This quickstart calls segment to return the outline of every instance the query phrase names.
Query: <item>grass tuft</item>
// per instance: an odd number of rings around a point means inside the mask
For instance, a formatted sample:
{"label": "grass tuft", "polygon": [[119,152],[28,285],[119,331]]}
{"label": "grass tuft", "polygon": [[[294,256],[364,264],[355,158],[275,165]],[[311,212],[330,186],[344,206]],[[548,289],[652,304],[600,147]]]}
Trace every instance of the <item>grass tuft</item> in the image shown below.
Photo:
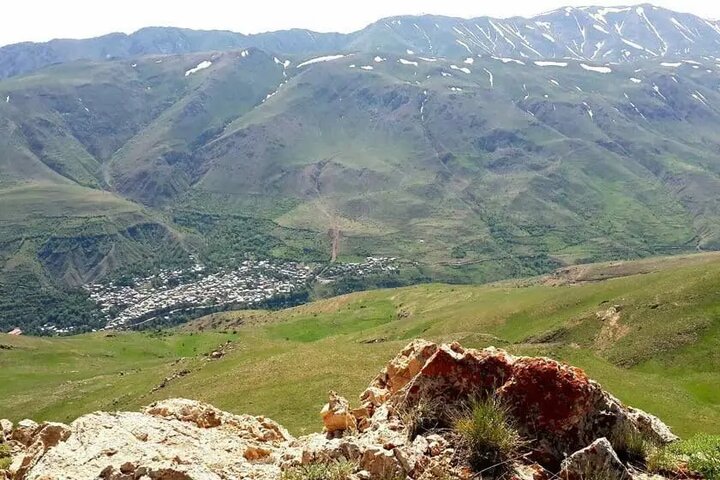
{"label": "grass tuft", "polygon": [[674,444],[669,447],[674,453],[686,462],[689,469],[700,473],[709,480],[720,480],[720,435],[711,435],[701,434],[684,441]]}
{"label": "grass tuft", "polygon": [[661,447],[654,448],[647,457],[646,469],[653,473],[670,473],[682,470],[688,470],[699,473],[708,480],[720,480],[720,436],[701,434],[677,443]]}
{"label": "grass tuft", "polygon": [[666,446],[653,448],[646,458],[646,468],[649,472],[657,474],[668,472],[675,472],[681,467],[681,459]]}
{"label": "grass tuft", "polygon": [[298,466],[284,472],[280,480],[348,480],[353,473],[357,470],[357,464],[346,461],[338,461],[327,463],[313,463],[308,465]]}
{"label": "grass tuft", "polygon": [[620,457],[626,460],[645,463],[650,455],[658,448],[651,442],[636,428],[629,424],[624,427],[617,429],[609,439],[614,449]]}
{"label": "grass tuft", "polygon": [[12,462],[10,448],[8,444],[0,444],[0,471],[8,469]]}
{"label": "grass tuft", "polygon": [[470,467],[479,472],[496,469],[512,458],[518,451],[522,444],[521,438],[517,430],[512,423],[508,407],[495,397],[491,396],[484,399],[477,399],[472,401],[455,414],[454,427],[455,432],[459,435],[468,450]]}

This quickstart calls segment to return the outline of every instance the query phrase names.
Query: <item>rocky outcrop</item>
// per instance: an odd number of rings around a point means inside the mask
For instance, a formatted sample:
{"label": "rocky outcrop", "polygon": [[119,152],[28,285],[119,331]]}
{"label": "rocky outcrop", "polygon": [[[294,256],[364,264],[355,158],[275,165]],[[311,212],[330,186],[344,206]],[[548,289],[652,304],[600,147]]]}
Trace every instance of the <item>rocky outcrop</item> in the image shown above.
{"label": "rocky outcrop", "polygon": [[505,463],[503,474],[508,478],[540,480],[558,475],[562,478],[632,478],[635,473],[614,450],[611,440],[629,433],[659,445],[677,439],[660,420],[641,411],[624,406],[578,369],[546,358],[515,357],[495,348],[480,350],[466,349],[457,344],[441,345],[419,340],[408,345],[371,383],[360,399],[360,407],[351,409],[350,402],[333,392],[321,413],[324,432],[296,439],[278,424],[265,418],[230,414],[203,403],[181,399],[167,400],[148,406],[143,412],[95,413],[81,417],[70,425],[20,421],[17,426],[2,422],[3,435],[13,447],[13,464],[6,474],[14,480],[91,479],[277,479],[286,471],[313,464],[328,465],[341,461],[350,462],[355,472],[349,479],[407,478],[412,479],[473,478],[466,450],[452,426],[452,414],[475,398],[494,397],[506,407],[511,423],[524,440],[521,454]]}
{"label": "rocky outcrop", "polygon": [[[379,403],[375,399],[385,399],[395,410],[412,408],[422,401],[430,399],[446,411],[473,398],[495,395],[511,409],[516,424],[525,438],[533,439],[535,459],[554,468],[568,455],[602,437],[617,438],[619,432],[636,432],[655,444],[665,444],[677,439],[663,423],[642,411],[625,407],[597,383],[589,379],[582,370],[547,358],[514,357],[503,351],[492,348],[481,350],[465,349],[458,344],[442,345],[429,357],[424,357],[434,348],[428,342],[415,341],[393,360],[380,377],[385,385],[394,385],[396,381],[405,385],[394,392],[378,387],[378,381],[361,397],[369,408],[376,408]],[[392,377],[397,367],[421,362],[425,363],[409,382],[405,383],[405,376]],[[408,357],[418,360],[413,362]]]}
{"label": "rocky outcrop", "polygon": [[47,424],[31,435],[35,444],[49,439],[54,447],[35,456],[40,449],[30,447],[24,458],[32,456],[31,460],[13,464],[10,470],[13,479],[127,479],[140,478],[163,479],[276,478],[280,475],[279,463],[284,450],[293,438],[278,424],[262,417],[232,415],[203,403],[175,398],[148,406],[143,413],[109,413],[99,412],[81,417],[69,426],[55,427],[59,424]]}

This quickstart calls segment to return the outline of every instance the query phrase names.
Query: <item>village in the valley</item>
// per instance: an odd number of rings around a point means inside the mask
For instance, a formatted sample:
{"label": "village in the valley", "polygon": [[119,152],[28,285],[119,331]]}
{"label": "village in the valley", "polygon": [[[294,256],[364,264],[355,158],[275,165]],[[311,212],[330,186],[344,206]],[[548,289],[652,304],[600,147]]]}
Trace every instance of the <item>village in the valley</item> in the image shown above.
{"label": "village in the valley", "polygon": [[399,272],[395,258],[369,257],[364,262],[336,264],[323,268],[315,268],[298,262],[281,262],[265,260],[246,260],[236,269],[222,269],[212,273],[206,272],[206,267],[196,261],[194,266],[187,269],[163,270],[151,276],[133,279],[128,282],[85,285],[87,290],[107,319],[106,329],[119,329],[159,320],[170,320],[177,312],[190,312],[202,314],[203,310],[212,311],[226,307],[243,308],[263,305],[275,299],[285,297],[304,290],[314,281],[328,283],[344,277]]}

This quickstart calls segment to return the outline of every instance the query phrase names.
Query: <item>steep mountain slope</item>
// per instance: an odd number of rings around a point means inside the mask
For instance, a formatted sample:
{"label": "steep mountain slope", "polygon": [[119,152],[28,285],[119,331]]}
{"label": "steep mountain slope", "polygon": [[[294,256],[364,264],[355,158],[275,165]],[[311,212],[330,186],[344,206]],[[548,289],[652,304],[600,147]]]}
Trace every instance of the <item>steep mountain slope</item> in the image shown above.
{"label": "steep mountain slope", "polygon": [[[470,43],[471,28],[455,19],[433,17],[388,19],[341,41],[338,35],[309,46],[299,32],[292,46],[266,35],[265,48],[304,52],[291,56],[255,48],[66,63],[0,81],[0,194],[9,199],[0,211],[3,285],[30,285],[22,295],[6,286],[2,298],[11,298],[0,319],[7,328],[18,320],[40,325],[47,321],[36,286],[53,286],[54,291],[164,262],[189,262],[190,255],[223,268],[251,255],[322,263],[374,255],[400,258],[414,279],[477,282],[546,272],[561,264],[718,248],[720,244],[719,79],[717,61],[698,52],[713,49],[713,23],[649,6],[608,9],[562,9],[520,26],[520,20],[477,20],[476,31],[496,32],[491,42]],[[216,47],[199,32],[183,32],[187,49]],[[531,59],[520,37],[511,37],[509,31],[523,31],[528,40],[540,30],[545,32],[531,42],[539,59]],[[616,55],[623,40],[645,44],[644,52]],[[165,29],[137,33],[157,37],[162,47]],[[605,45],[590,56],[587,46],[596,41]],[[555,50],[562,43],[577,55]]]}
{"label": "steep mountain slope", "polygon": [[[157,400],[181,396],[210,402],[232,411],[267,415],[285,424],[295,435],[315,431],[318,411],[331,389],[355,399],[388,358],[417,336],[443,342],[457,341],[480,348],[493,345],[516,354],[551,356],[581,367],[622,400],[660,416],[682,437],[701,432],[720,434],[720,396],[716,386],[720,380],[719,263],[717,253],[680,258],[583,266],[584,279],[607,278],[558,286],[548,285],[569,277],[563,271],[549,279],[482,286],[428,285],[360,293],[329,299],[280,312],[246,311],[216,314],[186,326],[183,333],[104,333],[49,339],[0,335],[0,402],[10,419],[30,418],[69,421],[89,411],[133,409]],[[208,359],[213,350],[222,353],[219,360]]]}
{"label": "steep mountain slope", "polygon": [[[252,49],[229,53],[203,54],[167,58],[162,82],[171,82],[183,78],[185,86],[182,96],[113,154],[108,170],[112,176],[112,184],[114,188],[147,204],[161,202],[189,188],[193,178],[193,172],[199,167],[192,162],[195,151],[221,134],[225,126],[259,105],[286,78],[284,62],[259,50]],[[154,64],[150,61],[135,64],[137,70],[152,69]],[[171,73],[175,69],[176,79],[169,78]],[[207,66],[208,71],[192,69]],[[178,75],[179,71],[185,71],[185,78]]]}
{"label": "steep mountain slope", "polygon": [[[570,261],[585,258],[647,254],[678,249],[715,248],[718,240],[717,208],[718,166],[713,153],[718,144],[712,127],[720,121],[713,64],[651,62],[625,67],[573,62],[523,62],[469,57],[461,62],[418,56],[371,56],[358,54],[286,69],[289,81],[263,103],[217,132],[216,136],[189,153],[187,160],[162,167],[164,178],[188,178],[184,196],[173,194],[160,199],[140,182],[117,183],[125,194],[146,202],[177,202],[182,208],[207,204],[236,208],[290,227],[321,232],[339,229],[345,237],[343,253],[350,256],[364,251],[418,259],[434,265],[458,264],[491,276],[498,275],[488,268],[511,268],[518,257],[538,258],[541,253]],[[113,159],[112,172],[152,169],[156,159],[122,153]]]}
{"label": "steep mountain slope", "polygon": [[298,29],[249,35],[225,31],[196,31],[187,29],[154,27],[142,29],[130,35],[117,33],[86,40],[55,40],[45,43],[21,43],[0,48],[0,79],[23,74],[54,64],[83,60],[111,60],[152,55],[234,50],[253,47],[286,55],[309,55],[341,51],[370,53],[379,52],[402,54],[409,50],[420,54],[456,57],[477,54],[536,59],[549,58],[569,58],[613,62],[627,62],[660,57],[715,57],[720,43],[720,22],[703,19],[694,15],[670,11],[647,4],[627,7],[569,7],[527,18],[516,17],[507,19],[484,17],[465,19],[437,16],[403,16],[383,19],[357,32],[346,34],[314,32]]}

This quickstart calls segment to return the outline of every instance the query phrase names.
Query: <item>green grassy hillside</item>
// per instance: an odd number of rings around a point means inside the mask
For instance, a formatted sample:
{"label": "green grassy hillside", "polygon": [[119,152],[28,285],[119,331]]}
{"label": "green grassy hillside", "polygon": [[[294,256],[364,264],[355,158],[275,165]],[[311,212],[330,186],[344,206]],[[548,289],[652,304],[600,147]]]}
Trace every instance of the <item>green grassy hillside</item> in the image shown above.
{"label": "green grassy hillside", "polygon": [[[430,285],[352,294],[278,312],[230,312],[200,319],[179,331],[158,333],[101,333],[65,338],[0,337],[0,403],[4,416],[67,420],[96,409],[132,409],[160,398],[183,396],[205,400],[230,411],[269,415],[299,434],[319,429],[318,411],[330,388],[355,399],[376,372],[412,338],[422,337],[438,341],[459,341],[470,347],[497,346],[518,354],[545,355],[577,364],[624,401],[658,415],[684,437],[699,432],[720,434],[720,355],[720,256],[708,255],[586,266],[537,279],[481,286]],[[204,355],[229,340],[228,353],[220,360],[210,361]],[[151,391],[166,378],[174,376],[163,389]]]}

